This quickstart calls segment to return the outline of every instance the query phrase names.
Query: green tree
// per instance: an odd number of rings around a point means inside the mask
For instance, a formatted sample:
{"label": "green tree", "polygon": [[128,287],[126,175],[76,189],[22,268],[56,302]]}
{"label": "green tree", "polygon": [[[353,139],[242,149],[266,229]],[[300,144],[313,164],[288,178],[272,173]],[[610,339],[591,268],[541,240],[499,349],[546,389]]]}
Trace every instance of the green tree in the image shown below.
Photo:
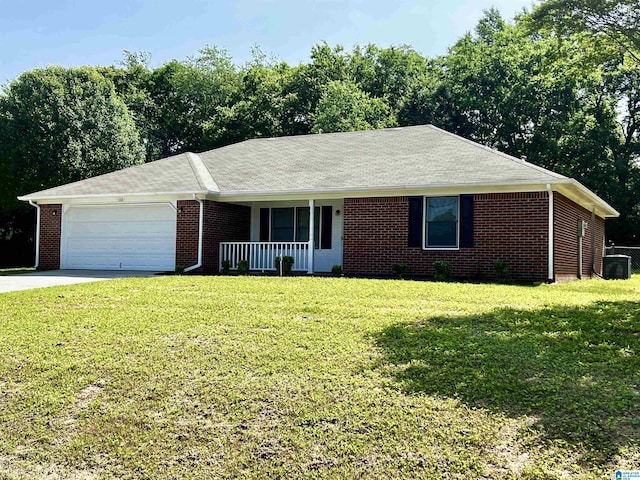
{"label": "green tree", "polygon": [[568,36],[577,33],[584,32],[605,37],[607,41],[614,42],[625,49],[635,60],[640,62],[638,54],[640,50],[640,0],[546,0],[535,7],[531,15],[525,19],[533,29],[550,28],[559,34]]}
{"label": "green tree", "polygon": [[295,71],[284,62],[269,58],[254,46],[252,60],[239,71],[241,80],[236,102],[228,107],[219,109],[219,115],[205,124],[205,142],[210,147],[219,146],[251,138],[280,136],[295,134],[295,113],[296,97],[294,93],[286,91]]}
{"label": "green tree", "polygon": [[94,68],[87,67],[66,69],[59,66],[25,72],[0,92],[0,173],[4,185],[0,192],[0,240],[20,239],[23,246],[33,235],[32,208],[16,200],[16,196],[101,174],[143,162],[143,153],[135,124],[126,106],[116,93],[113,84]]}
{"label": "green tree", "polygon": [[240,75],[227,52],[216,47],[207,47],[200,50],[198,55],[183,62],[174,60],[154,70],[150,76],[147,88],[154,105],[148,115],[149,121],[155,128],[149,132],[150,140],[159,146],[160,156],[167,156],[185,151],[199,151],[216,146],[205,133],[206,127],[212,123],[220,124],[224,119],[227,109],[237,101],[240,87]]}
{"label": "green tree", "polygon": [[125,104],[116,94],[113,83],[93,68],[87,67],[66,69],[61,67],[50,67],[24,73],[5,88],[0,96],[0,121],[2,125],[0,144],[0,156],[9,164],[4,168],[10,172],[11,186],[9,197],[3,200],[3,205],[15,195],[70,182],[133,165],[142,162],[143,158],[139,137],[134,123]]}
{"label": "green tree", "polygon": [[330,81],[318,104],[312,129],[313,133],[330,132],[340,132],[382,128],[395,125],[390,115],[390,109],[383,99],[373,98],[358,88],[355,83],[346,81]]}
{"label": "green tree", "polygon": [[372,43],[363,48],[357,46],[349,58],[349,68],[351,76],[361,89],[372,97],[385,99],[394,114],[409,92],[413,84],[421,77],[428,66],[428,60],[409,46],[405,45],[380,48]]}

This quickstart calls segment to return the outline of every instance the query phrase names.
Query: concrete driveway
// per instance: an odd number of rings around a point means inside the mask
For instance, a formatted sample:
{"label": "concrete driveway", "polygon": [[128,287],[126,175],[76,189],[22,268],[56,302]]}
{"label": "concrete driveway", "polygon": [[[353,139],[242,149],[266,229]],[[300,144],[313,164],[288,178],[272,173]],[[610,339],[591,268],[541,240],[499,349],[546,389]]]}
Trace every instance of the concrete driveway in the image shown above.
{"label": "concrete driveway", "polygon": [[101,281],[112,279],[130,277],[148,277],[156,275],[157,272],[127,271],[102,271],[80,270],[54,270],[56,271],[33,272],[15,275],[0,276],[0,293],[22,290],[90,282]]}

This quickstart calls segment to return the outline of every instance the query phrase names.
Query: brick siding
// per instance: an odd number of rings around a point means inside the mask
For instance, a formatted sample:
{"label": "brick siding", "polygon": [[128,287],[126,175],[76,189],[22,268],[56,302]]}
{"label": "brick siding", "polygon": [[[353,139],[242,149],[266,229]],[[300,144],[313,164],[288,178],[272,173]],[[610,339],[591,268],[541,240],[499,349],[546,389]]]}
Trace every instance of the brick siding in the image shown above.
{"label": "brick siding", "polygon": [[[582,254],[582,275],[584,279],[594,276],[591,267],[592,237],[591,212],[558,193],[554,193],[554,273],[557,281],[572,280],[578,278],[578,221],[586,221],[588,225],[583,241]],[[596,215],[595,228],[594,269],[598,275],[602,275],[602,258],[604,250],[604,219]]]}
{"label": "brick siding", "polygon": [[[236,241],[250,241],[250,207],[204,200],[203,258],[203,264],[201,270],[205,272],[214,272],[218,271],[219,247],[219,242]],[[197,263],[199,218],[199,204],[196,200],[178,201],[176,244],[176,265],[188,267]]]}
{"label": "brick siding", "polygon": [[344,241],[343,268],[346,275],[390,275],[393,263],[406,263],[406,275],[425,276],[435,275],[433,264],[436,260],[450,261],[453,277],[486,279],[494,277],[494,261],[501,260],[508,263],[511,275],[515,280],[530,281],[546,281],[548,276],[548,194],[544,192],[474,195],[474,246],[453,251],[436,251],[408,247],[409,197],[346,198],[344,204]]}
{"label": "brick siding", "polygon": [[46,204],[40,206],[40,227],[39,250],[39,264],[38,269],[43,270],[54,270],[60,268],[61,232],[62,208],[61,204]]}

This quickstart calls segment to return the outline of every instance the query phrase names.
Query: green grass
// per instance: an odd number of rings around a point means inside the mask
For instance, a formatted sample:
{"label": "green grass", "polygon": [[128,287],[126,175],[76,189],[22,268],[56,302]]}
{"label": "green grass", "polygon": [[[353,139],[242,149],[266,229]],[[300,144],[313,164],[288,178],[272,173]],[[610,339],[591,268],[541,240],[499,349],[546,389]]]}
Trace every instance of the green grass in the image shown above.
{"label": "green grass", "polygon": [[626,281],[587,281],[537,287],[349,279],[174,276],[113,281],[0,294],[0,479],[29,478],[448,478],[609,479],[616,468],[640,468],[640,276]]}

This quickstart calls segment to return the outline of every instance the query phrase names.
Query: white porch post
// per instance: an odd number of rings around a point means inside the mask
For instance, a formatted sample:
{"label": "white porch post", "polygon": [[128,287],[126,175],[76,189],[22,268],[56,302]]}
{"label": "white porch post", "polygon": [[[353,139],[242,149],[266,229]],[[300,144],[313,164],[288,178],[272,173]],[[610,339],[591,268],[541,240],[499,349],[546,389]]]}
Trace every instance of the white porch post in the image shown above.
{"label": "white porch post", "polygon": [[308,273],[313,275],[314,271],[314,227],[315,221],[314,217],[315,215],[315,203],[314,199],[309,199],[309,206],[310,210],[309,215],[309,235],[308,258]]}

